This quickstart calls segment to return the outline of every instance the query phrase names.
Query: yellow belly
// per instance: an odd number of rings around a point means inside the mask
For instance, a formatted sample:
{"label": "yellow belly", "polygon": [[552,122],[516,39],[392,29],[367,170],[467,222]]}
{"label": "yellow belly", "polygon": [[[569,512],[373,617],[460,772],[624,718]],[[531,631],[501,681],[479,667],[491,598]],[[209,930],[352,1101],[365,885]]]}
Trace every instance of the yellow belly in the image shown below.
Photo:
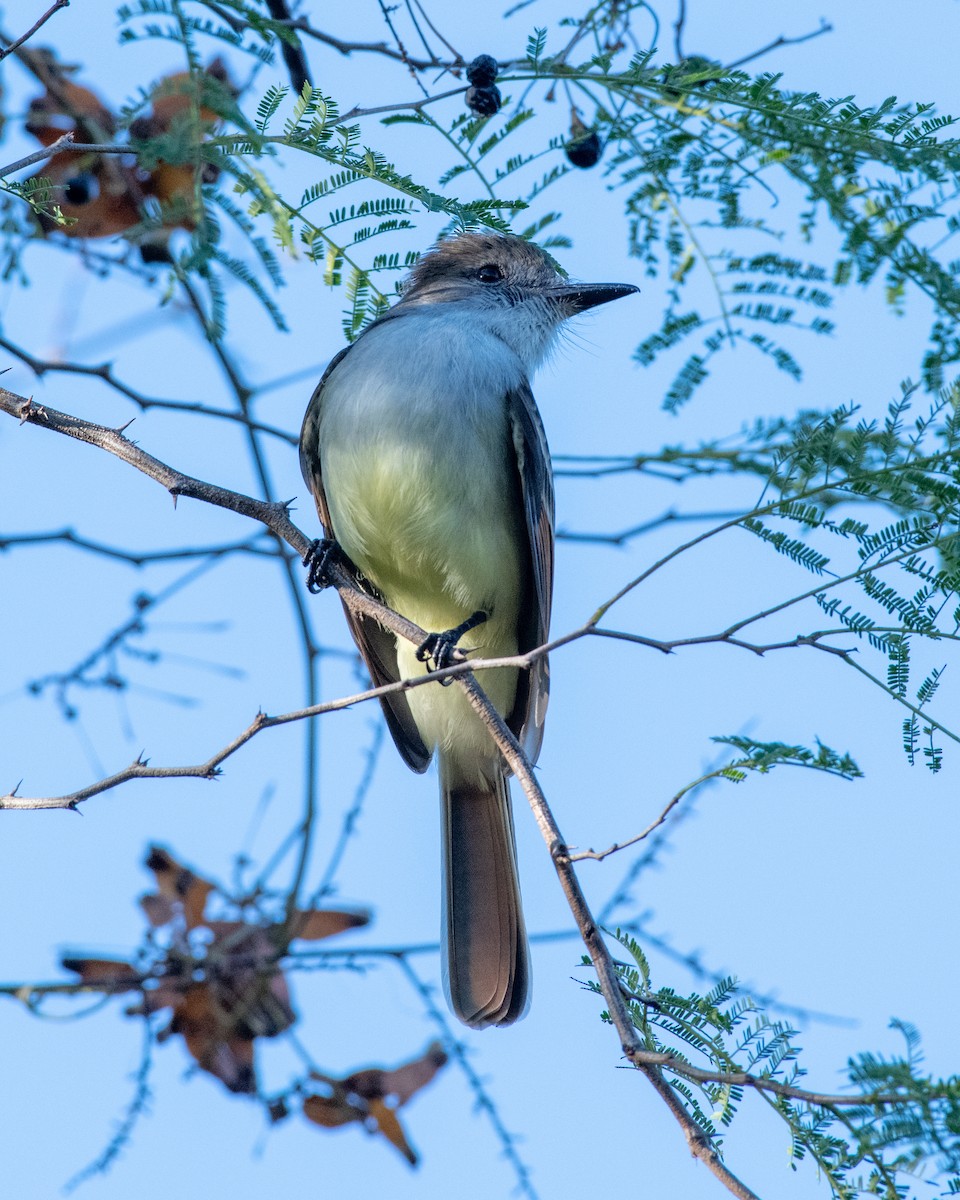
{"label": "yellow belly", "polygon": [[[399,446],[368,443],[326,451],[322,472],[335,536],[349,557],[379,591],[388,605],[430,633],[455,627],[478,610],[487,614],[487,620],[463,636],[462,647],[473,657],[500,657],[516,653],[525,539],[515,507],[515,489],[505,454],[495,470],[466,472],[461,463],[411,444]],[[444,753],[453,781],[475,782],[499,755],[460,688],[434,686],[413,689],[407,698],[425,744]],[[517,682],[515,669],[480,671],[479,681],[500,713],[507,716],[513,706]],[[415,677],[426,673],[413,645],[398,639],[397,656],[400,677]]]}

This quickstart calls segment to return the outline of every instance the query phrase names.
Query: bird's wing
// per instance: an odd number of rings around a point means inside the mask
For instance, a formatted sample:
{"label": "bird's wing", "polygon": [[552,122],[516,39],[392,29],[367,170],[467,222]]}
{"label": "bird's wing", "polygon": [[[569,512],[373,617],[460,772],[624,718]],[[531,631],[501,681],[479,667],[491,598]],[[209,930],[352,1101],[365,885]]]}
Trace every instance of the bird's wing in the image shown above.
{"label": "bird's wing", "polygon": [[[555,505],[551,464],[545,433],[529,384],[525,382],[508,393],[507,405],[517,462],[530,554],[529,583],[521,616],[519,647],[521,653],[543,644],[548,639],[553,586]],[[543,655],[527,672],[521,672],[515,705],[508,722],[534,761],[540,750],[549,690],[549,671],[547,658]]]}
{"label": "bird's wing", "polygon": [[[305,415],[300,438],[300,461],[302,474],[314,498],[320,519],[327,535],[336,540],[336,531],[333,527],[322,481],[318,434],[325,384],[351,347],[346,347],[335,356],[325,371],[311,399]],[[394,682],[399,678],[395,636],[373,619],[353,612],[344,604],[345,615],[353,638],[363,658],[375,687]],[[381,703],[391,734],[400,754],[411,769],[421,774],[427,769],[431,756],[419,733],[405,694],[397,693],[381,698]],[[375,589],[351,565],[356,582],[364,590],[376,596]]]}

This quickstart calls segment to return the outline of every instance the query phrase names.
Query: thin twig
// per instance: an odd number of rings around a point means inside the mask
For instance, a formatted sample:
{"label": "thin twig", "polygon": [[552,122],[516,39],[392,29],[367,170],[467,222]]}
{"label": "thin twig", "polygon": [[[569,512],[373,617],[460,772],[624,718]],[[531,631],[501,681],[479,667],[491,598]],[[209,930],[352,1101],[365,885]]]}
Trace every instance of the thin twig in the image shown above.
{"label": "thin twig", "polygon": [[420,70],[436,69],[445,67],[449,68],[450,64],[432,60],[417,59],[393,49],[386,42],[366,43],[346,41],[312,27],[306,19],[288,21],[289,28],[330,46],[345,56],[358,52],[379,54]]}
{"label": "thin twig", "polygon": [[758,1200],[754,1193],[726,1167],[708,1137],[689,1114],[679,1095],[665,1079],[658,1063],[648,1060],[626,1005],[615,965],[581,888],[566,844],[527,757],[513,734],[471,674],[458,681],[468,699],[490,733],[523,790],[548,849],[567,901],[589,954],[612,1022],[617,1030],[625,1056],[643,1073],[681,1126],[690,1151],[740,1200]]}
{"label": "thin twig", "polygon": [[69,6],[70,0],[55,0],[54,4],[41,16],[27,32],[5,47],[0,48],[0,61],[23,45],[54,15],[60,10]]}
{"label": "thin twig", "polygon": [[394,103],[364,108],[357,106],[342,115],[341,122],[376,114],[406,110],[421,111],[426,105],[435,103],[454,96],[464,94],[467,90],[466,85],[442,93],[428,94],[416,101]]}
{"label": "thin twig", "polygon": [[335,891],[334,882],[350,839],[355,835],[357,823],[371,785],[384,741],[385,723],[378,719],[373,726],[372,740],[366,752],[363,772],[355,790],[351,805],[342,819],[339,834],[329,858],[320,882],[307,903],[307,908],[315,908]]}
{"label": "thin twig", "polygon": [[105,155],[135,154],[134,148],[128,144],[108,143],[89,143],[75,142],[73,132],[67,132],[59,137],[55,142],[0,169],[0,179],[21,169],[50,158],[62,152],[85,153],[93,153]]}
{"label": "thin twig", "polygon": [[570,855],[570,862],[585,860],[601,861],[607,857],[642,841],[663,825],[670,813],[674,810],[684,797],[701,785],[719,778],[725,767],[713,770],[687,785],[675,794],[665,806],[657,818],[640,833],[622,842],[615,843],[603,851],[584,850]]}
{"label": "thin twig", "polygon": [[455,61],[464,62],[462,55],[452,45],[432,21],[420,0],[414,0],[414,3],[419,11],[425,23],[429,28],[440,40],[446,48],[454,57]]}
{"label": "thin twig", "polygon": [[205,546],[188,546],[178,549],[147,551],[126,550],[84,537],[69,527],[58,531],[0,535],[0,553],[18,547],[46,545],[58,542],[101,557],[117,560],[138,567],[154,563],[200,558],[222,558],[236,553],[267,557],[276,557],[278,553],[275,547],[263,544],[264,532],[242,541]]}
{"label": "thin twig", "polygon": [[[64,373],[99,378],[115,391],[130,400],[143,412],[155,408],[196,414],[240,423],[251,429],[264,433],[295,446],[299,439],[287,430],[258,421],[240,412],[217,408],[198,402],[171,400],[147,396],[117,377],[110,362],[94,365],[38,358],[0,334],[0,347],[22,362],[40,379],[48,373]],[[258,392],[266,389],[257,387]]]}
{"label": "thin twig", "polygon": [[726,511],[680,512],[672,508],[652,519],[619,532],[609,534],[558,530],[556,536],[558,540],[616,546],[621,547],[633,540],[647,533],[672,523],[692,523],[710,521],[720,521],[742,516],[742,512]]}
{"label": "thin twig", "polygon": [[461,1069],[474,1096],[477,1108],[485,1113],[503,1149],[503,1155],[510,1164],[517,1178],[519,1192],[530,1200],[537,1200],[537,1194],[533,1186],[530,1169],[519,1154],[518,1138],[507,1129],[493,1100],[483,1080],[473,1066],[463,1044],[456,1036],[445,1014],[435,1003],[433,990],[415,971],[406,953],[398,953],[395,957],[399,966],[417,992],[428,1016],[433,1020],[442,1033],[445,1047]]}
{"label": "thin twig", "polygon": [[407,67],[410,74],[420,88],[425,97],[429,97],[429,92],[421,80],[416,67],[409,61],[409,57],[403,42],[393,23],[391,16],[391,10],[384,0],[378,0],[382,16],[396,43],[402,61]]}
{"label": "thin twig", "polygon": [[151,1098],[149,1080],[152,1063],[152,1047],[155,1034],[149,1019],[144,1019],[143,1046],[140,1063],[135,1078],[135,1090],[123,1116],[108,1144],[95,1160],[75,1174],[63,1187],[63,1191],[68,1194],[90,1178],[107,1172],[118,1156],[129,1142],[138,1121],[146,1112]]}
{"label": "thin twig", "polygon": [[784,46],[799,44],[833,31],[833,26],[821,17],[821,24],[817,29],[809,33],[795,37],[789,37],[781,35],[767,45],[727,65],[726,69],[731,70],[741,66]]}
{"label": "thin twig", "polygon": [[685,0],[679,0],[678,9],[678,15],[673,27],[674,29],[674,42],[676,62],[681,63],[684,58],[682,47],[682,38],[686,16]]}

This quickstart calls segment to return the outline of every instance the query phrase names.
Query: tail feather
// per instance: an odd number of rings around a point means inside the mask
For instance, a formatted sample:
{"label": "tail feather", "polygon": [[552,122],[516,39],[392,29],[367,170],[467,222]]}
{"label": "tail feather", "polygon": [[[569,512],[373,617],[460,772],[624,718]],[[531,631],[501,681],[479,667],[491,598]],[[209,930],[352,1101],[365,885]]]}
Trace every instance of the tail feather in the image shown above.
{"label": "tail feather", "polygon": [[444,981],[450,1005],[460,1020],[473,1028],[511,1024],[525,1013],[529,1000],[530,978],[528,949],[521,905],[513,825],[507,778],[497,766],[492,779],[475,783],[450,785],[445,778],[441,761],[441,794],[444,866]]}

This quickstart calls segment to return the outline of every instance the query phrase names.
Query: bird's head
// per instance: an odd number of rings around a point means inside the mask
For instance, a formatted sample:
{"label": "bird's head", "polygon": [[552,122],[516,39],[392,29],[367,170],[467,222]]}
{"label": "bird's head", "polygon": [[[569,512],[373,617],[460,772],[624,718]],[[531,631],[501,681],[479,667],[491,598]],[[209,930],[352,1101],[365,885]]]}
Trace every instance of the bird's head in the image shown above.
{"label": "bird's head", "polygon": [[401,306],[456,305],[472,319],[479,320],[511,346],[531,370],[542,360],[564,320],[596,306],[640,291],[634,285],[605,283],[573,283],[565,278],[550,255],[534,244],[516,236],[474,232],[447,239],[421,257],[412,269],[402,293]]}

